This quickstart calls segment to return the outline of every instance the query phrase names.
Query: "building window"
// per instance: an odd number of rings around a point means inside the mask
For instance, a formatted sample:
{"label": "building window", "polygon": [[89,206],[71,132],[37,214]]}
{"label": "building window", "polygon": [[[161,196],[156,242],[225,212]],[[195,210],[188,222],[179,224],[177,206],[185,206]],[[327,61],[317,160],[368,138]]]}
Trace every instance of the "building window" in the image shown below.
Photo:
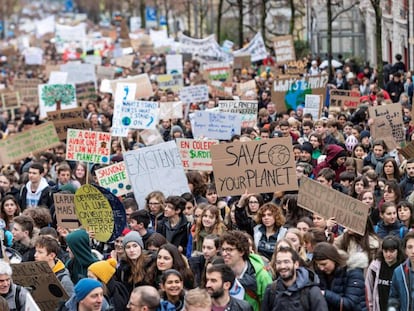
{"label": "building window", "polygon": [[388,14],[392,14],[392,12],[393,0],[388,0],[387,3],[386,7],[385,9]]}
{"label": "building window", "polygon": [[408,0],[403,0],[401,4],[400,11],[400,17],[403,19],[407,19],[409,7],[408,4]]}

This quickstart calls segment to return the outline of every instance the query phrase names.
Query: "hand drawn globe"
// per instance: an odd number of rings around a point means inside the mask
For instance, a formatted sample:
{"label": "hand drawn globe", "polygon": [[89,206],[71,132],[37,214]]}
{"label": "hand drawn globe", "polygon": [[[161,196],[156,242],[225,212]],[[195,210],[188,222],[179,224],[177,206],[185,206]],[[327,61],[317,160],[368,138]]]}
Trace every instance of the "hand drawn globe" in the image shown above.
{"label": "hand drawn globe", "polygon": [[275,145],[270,149],[268,154],[269,160],[274,166],[282,166],[289,162],[291,156],[289,151],[287,147],[283,145]]}

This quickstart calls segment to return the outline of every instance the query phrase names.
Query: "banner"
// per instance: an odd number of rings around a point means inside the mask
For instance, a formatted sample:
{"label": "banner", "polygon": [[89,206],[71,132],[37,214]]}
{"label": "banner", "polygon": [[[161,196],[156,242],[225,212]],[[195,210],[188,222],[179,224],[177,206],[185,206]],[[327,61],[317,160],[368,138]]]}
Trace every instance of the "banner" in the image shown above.
{"label": "banner", "polygon": [[258,101],[245,101],[237,100],[229,101],[231,100],[225,101],[222,100],[218,102],[218,107],[221,112],[237,113],[241,114],[241,127],[255,127],[257,123],[257,119]]}
{"label": "banner", "polygon": [[179,97],[182,102],[187,104],[203,102],[207,102],[209,100],[208,91],[208,86],[206,85],[193,85],[195,86],[190,86],[182,88],[179,93]]}
{"label": "banner", "polygon": [[58,24],[56,24],[56,33],[55,33],[58,43],[59,41],[72,42],[81,41],[86,39],[86,25],[85,23],[81,23],[76,26],[70,26]]}
{"label": "banner", "polygon": [[334,217],[337,223],[363,236],[365,233],[366,222],[368,217],[369,206],[352,197],[334,189],[321,184],[307,177],[301,177],[298,198],[298,205],[314,213],[318,214],[327,219]]}
{"label": "banner", "polygon": [[211,146],[220,142],[217,140],[197,140],[191,139],[177,138],[176,141],[180,154],[184,169],[188,170],[211,171],[213,170],[212,165],[212,161],[210,149]]}
{"label": "banner", "polygon": [[184,35],[183,33],[179,35],[180,50],[186,53],[190,53],[194,56],[197,56],[203,59],[208,60],[226,60],[228,57],[226,53],[224,52],[216,41],[213,34],[207,37],[202,39],[195,39]]}
{"label": "banner", "polygon": [[131,151],[124,153],[124,159],[129,178],[133,188],[136,200],[141,210],[145,205],[145,197],[151,192],[156,190],[160,191],[167,197],[170,195],[180,195],[189,191],[187,179],[185,175],[181,159],[175,141],[167,142]]}
{"label": "banner", "polygon": [[120,118],[121,118],[122,126],[133,129],[156,129],[158,122],[158,118],[159,110],[157,102],[149,101],[140,101],[134,100],[132,101],[124,100],[121,105]]}
{"label": "banner", "polygon": [[126,170],[124,161],[123,161],[104,167],[95,171],[96,175],[99,185],[107,190],[116,196],[122,196],[132,192],[132,187],[129,180]]}
{"label": "banner", "polygon": [[56,147],[60,142],[53,124],[49,122],[44,124],[36,126],[28,131],[21,132],[0,141],[0,164],[3,165],[12,163],[26,158],[29,154],[43,151],[50,148]]}
{"label": "banner", "polygon": [[293,37],[292,35],[287,35],[289,36],[279,36],[274,38],[273,43],[275,54],[276,61],[278,64],[282,64],[287,62],[290,61],[296,61],[296,57],[295,53]]}
{"label": "banner", "polygon": [[58,192],[53,194],[53,199],[55,206],[55,212],[56,216],[57,226],[68,229],[73,230],[79,229],[80,223],[77,216],[75,212],[75,208],[74,199],[75,195],[70,193],[64,193]]}
{"label": "banner", "polygon": [[72,84],[44,84],[38,86],[39,98],[39,102],[40,118],[44,118],[47,116],[47,112],[61,110],[76,108],[78,107],[76,99],[76,95],[75,86]]}
{"label": "banner", "polygon": [[213,139],[225,140],[229,140],[235,135],[240,135],[241,129],[241,115],[234,113],[221,113],[209,111],[197,111],[189,115],[192,127],[193,134],[194,138],[198,138],[205,137]]}
{"label": "banner", "polygon": [[211,146],[216,189],[219,196],[242,195],[246,190],[250,193],[258,193],[275,192],[297,190],[298,186],[296,174],[296,166],[293,153],[292,142],[290,138],[273,138],[268,140],[252,141],[242,143],[238,142],[215,145]]}
{"label": "banner", "polygon": [[101,163],[106,164],[110,163],[111,133],[84,130],[72,129],[68,129],[67,134],[67,143],[66,158],[67,160],[80,161],[91,163]]}
{"label": "banner", "polygon": [[267,53],[263,38],[260,32],[258,32],[252,39],[247,46],[243,48],[233,52],[234,57],[244,54],[250,54],[251,56],[251,60],[252,62],[256,62],[262,60],[266,58],[268,53]]}
{"label": "banner", "polygon": [[183,78],[182,74],[167,74],[165,75],[157,75],[158,88],[161,90],[165,90],[170,89],[174,92],[178,94],[179,90],[183,88]]}

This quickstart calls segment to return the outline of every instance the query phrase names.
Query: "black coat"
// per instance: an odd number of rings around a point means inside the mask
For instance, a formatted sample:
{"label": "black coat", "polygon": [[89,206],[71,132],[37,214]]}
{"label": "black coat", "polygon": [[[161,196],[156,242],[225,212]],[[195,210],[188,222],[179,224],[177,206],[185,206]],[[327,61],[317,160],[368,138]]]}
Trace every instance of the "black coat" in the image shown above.
{"label": "black coat", "polygon": [[157,232],[161,234],[166,237],[167,241],[173,244],[178,247],[181,246],[183,250],[182,254],[186,254],[186,249],[188,241],[188,237],[190,228],[190,225],[185,216],[181,213],[180,220],[175,227],[171,227],[170,223],[168,219],[164,217],[162,221],[159,222],[157,228]]}

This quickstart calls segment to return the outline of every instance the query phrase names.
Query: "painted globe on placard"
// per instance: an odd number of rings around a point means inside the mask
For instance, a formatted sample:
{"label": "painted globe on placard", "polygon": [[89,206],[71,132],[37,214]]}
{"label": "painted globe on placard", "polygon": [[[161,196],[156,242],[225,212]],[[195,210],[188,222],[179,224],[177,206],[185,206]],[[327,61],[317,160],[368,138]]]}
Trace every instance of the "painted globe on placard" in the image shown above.
{"label": "painted globe on placard", "polygon": [[282,166],[289,162],[291,156],[289,151],[287,147],[283,145],[274,145],[270,150],[268,154],[269,160],[274,166]]}

